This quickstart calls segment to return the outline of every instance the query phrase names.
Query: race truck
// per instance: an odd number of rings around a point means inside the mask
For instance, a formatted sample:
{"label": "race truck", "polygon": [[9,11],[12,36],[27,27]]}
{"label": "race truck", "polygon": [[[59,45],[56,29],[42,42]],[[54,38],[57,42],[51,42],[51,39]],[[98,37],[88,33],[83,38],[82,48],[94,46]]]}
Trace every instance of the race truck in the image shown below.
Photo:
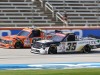
{"label": "race truck", "polygon": [[40,29],[34,28],[36,29],[32,28],[24,28],[24,29],[20,31],[17,35],[5,36],[0,38],[0,47],[5,48],[27,48],[31,47],[32,40],[37,39],[37,38],[40,39],[44,39],[45,35],[44,36],[44,31],[43,33]]}
{"label": "race truck", "polygon": [[76,33],[65,33],[67,34],[63,33],[65,34],[61,33],[55,33],[57,34],[53,35],[51,39],[47,40],[41,40],[34,42],[33,43],[31,46],[31,53],[46,54],[55,54],[59,53],[63,52],[61,53],[68,52],[72,52],[79,51],[85,53],[90,53],[91,51],[91,49],[96,48],[98,48],[95,46],[100,45],[100,40],[98,39],[87,37],[89,38],[85,37],[87,38],[81,38],[81,39],[77,37],[78,36],[74,34]]}

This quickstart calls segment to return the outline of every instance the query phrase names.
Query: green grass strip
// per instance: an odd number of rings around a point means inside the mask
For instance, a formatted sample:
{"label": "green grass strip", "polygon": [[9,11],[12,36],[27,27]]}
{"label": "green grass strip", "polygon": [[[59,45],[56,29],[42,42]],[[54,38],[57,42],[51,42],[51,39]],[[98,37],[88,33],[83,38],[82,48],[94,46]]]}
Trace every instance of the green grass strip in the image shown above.
{"label": "green grass strip", "polygon": [[50,70],[0,70],[0,75],[100,75],[100,68],[95,68],[97,69],[71,69],[57,70],[52,69]]}

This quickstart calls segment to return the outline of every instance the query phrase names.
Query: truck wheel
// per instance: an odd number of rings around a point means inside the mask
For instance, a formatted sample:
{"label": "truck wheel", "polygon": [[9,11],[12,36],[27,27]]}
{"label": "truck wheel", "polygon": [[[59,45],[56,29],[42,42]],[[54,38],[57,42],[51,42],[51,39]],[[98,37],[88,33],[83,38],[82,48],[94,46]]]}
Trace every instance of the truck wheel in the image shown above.
{"label": "truck wheel", "polygon": [[90,45],[85,45],[82,50],[84,54],[85,53],[90,53],[91,52],[91,48]]}
{"label": "truck wheel", "polygon": [[48,54],[57,54],[57,46],[55,45],[50,45],[48,52]]}
{"label": "truck wheel", "polygon": [[22,48],[23,48],[23,44],[20,42],[16,42],[14,47],[17,49]]}

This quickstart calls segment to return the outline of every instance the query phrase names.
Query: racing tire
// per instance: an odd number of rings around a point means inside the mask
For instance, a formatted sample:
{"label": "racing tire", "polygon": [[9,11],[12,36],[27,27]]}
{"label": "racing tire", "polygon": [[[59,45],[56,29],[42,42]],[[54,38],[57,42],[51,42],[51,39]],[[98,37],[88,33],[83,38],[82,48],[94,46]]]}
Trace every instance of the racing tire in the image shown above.
{"label": "racing tire", "polygon": [[23,44],[19,41],[17,42],[16,42],[14,47],[17,49],[23,48]]}
{"label": "racing tire", "polygon": [[90,53],[91,52],[91,48],[90,45],[85,45],[82,50],[83,53]]}
{"label": "racing tire", "polygon": [[55,45],[50,45],[48,52],[48,54],[57,54],[57,46]]}

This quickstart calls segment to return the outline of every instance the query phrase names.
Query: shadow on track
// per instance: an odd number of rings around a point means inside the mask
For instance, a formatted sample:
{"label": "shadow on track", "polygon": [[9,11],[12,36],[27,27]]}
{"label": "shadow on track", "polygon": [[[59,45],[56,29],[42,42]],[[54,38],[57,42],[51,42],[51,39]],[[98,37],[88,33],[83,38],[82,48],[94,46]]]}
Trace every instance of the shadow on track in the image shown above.
{"label": "shadow on track", "polygon": [[47,54],[50,55],[64,55],[69,54],[67,55],[72,55],[75,54],[73,55],[77,54],[75,55],[79,54],[83,54],[81,55],[88,54],[100,54],[100,50],[93,50],[89,53],[85,53],[79,52],[66,52],[54,54]]}

